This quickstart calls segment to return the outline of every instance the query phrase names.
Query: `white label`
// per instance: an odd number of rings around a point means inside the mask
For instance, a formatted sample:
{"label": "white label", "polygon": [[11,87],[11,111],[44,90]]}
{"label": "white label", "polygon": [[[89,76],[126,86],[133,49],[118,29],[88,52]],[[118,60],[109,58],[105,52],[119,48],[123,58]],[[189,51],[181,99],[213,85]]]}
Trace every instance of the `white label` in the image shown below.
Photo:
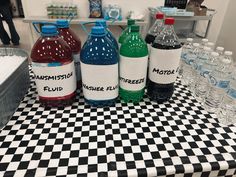
{"label": "white label", "polygon": [[82,80],[83,92],[85,98],[89,100],[107,100],[114,99],[118,97],[118,91],[119,87],[118,82],[118,64],[110,65],[97,65],[85,64],[81,61]]}
{"label": "white label", "polygon": [[120,87],[123,89],[131,91],[135,91],[142,90],[145,86],[146,82],[147,68],[148,60],[148,56],[137,58],[132,58],[128,57],[120,56]]}
{"label": "white label", "polygon": [[147,44],[148,48],[148,50],[149,54],[150,54],[152,46],[152,44]]}
{"label": "white label", "polygon": [[149,79],[154,82],[157,83],[163,84],[167,84],[175,82],[176,79],[178,74],[179,65],[182,49],[183,48],[177,49],[167,50],[157,49],[152,47],[151,50],[150,58],[149,71]]}
{"label": "white label", "polygon": [[73,54],[73,56],[72,54],[75,65],[75,69],[76,73],[77,81],[80,81],[81,79],[81,71],[80,58],[80,54]]}
{"label": "white label", "polygon": [[35,75],[35,79],[39,96],[44,97],[60,97],[69,95],[73,93],[76,89],[76,80],[74,62],[72,62],[68,64],[60,66],[56,66],[51,63],[50,64],[40,63],[36,63],[32,62],[32,68]]}

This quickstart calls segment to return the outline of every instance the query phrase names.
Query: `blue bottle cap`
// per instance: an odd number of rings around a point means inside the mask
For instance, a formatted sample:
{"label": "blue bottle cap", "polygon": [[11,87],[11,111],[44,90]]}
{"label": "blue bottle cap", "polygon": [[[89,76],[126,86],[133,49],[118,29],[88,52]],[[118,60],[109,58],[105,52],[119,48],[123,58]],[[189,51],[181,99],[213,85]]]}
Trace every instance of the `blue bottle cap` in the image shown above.
{"label": "blue bottle cap", "polygon": [[105,20],[96,20],[95,25],[98,26],[104,26],[102,27],[107,28],[107,24]]}
{"label": "blue bottle cap", "polygon": [[96,26],[92,27],[91,31],[91,35],[105,35],[105,31],[104,27],[99,26]]}
{"label": "blue bottle cap", "polygon": [[68,20],[60,19],[56,21],[56,23],[59,29],[60,28],[69,28],[69,24]]}
{"label": "blue bottle cap", "polygon": [[42,35],[45,36],[53,36],[58,35],[58,32],[56,26],[50,25],[45,25],[43,26],[42,27]]}

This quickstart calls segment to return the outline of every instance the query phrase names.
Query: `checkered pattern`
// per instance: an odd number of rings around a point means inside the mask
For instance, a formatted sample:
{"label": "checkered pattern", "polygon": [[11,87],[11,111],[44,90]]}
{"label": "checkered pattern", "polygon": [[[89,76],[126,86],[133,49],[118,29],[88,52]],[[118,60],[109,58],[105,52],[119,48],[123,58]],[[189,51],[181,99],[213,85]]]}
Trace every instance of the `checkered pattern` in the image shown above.
{"label": "checkered pattern", "polygon": [[44,176],[71,176],[114,177],[118,176],[123,177],[127,176],[132,177],[138,176],[143,177],[148,176],[152,177],[156,176],[169,177],[206,177],[210,176],[215,177],[236,176],[236,128],[224,126],[218,123],[215,115],[211,115],[205,111],[184,86],[177,82],[174,97],[167,103],[163,104],[159,104],[152,102],[146,97],[138,104],[126,104],[119,101],[115,107],[105,108],[92,108],[84,103],[83,95],[81,94],[73,105],[64,109],[47,109],[40,107],[34,82],[32,82],[30,90],[27,94],[12,118],[5,128],[0,131],[0,176],[14,176],[18,177],[23,176],[35,176],[39,177]]}

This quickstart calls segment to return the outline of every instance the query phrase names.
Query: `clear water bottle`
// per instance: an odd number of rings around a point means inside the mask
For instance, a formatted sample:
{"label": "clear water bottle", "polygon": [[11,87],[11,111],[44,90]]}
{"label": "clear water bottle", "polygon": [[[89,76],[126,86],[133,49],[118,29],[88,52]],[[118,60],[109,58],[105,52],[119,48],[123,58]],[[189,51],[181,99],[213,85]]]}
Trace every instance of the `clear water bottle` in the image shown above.
{"label": "clear water bottle", "polygon": [[209,40],[204,38],[204,40],[203,38],[200,45],[200,49],[203,50],[204,48],[205,46],[206,48],[206,44],[207,44]]}
{"label": "clear water bottle", "polygon": [[224,55],[220,56],[218,63],[219,63],[218,66],[219,66],[221,70],[229,71],[229,72],[233,69],[231,68],[232,66],[233,60],[232,55],[234,54],[230,51],[225,51]]}
{"label": "clear water bottle", "polygon": [[194,43],[192,49],[193,50],[189,50],[185,57],[183,71],[182,83],[185,85],[189,85],[191,80],[192,80],[192,64],[194,63],[198,56],[199,52],[199,45],[200,47],[199,43]]}
{"label": "clear water bottle", "polygon": [[209,59],[209,57],[212,51],[212,49],[208,47],[204,47],[203,51],[200,53],[199,54],[199,58],[200,62],[199,60],[200,64],[199,62],[200,65],[203,61],[204,62]]}
{"label": "clear water bottle", "polygon": [[215,48],[215,43],[211,42],[209,42],[205,45],[208,47],[212,49],[212,52]]}
{"label": "clear water bottle", "polygon": [[229,73],[221,70],[220,71],[217,67],[210,75],[210,80],[211,86],[209,92],[206,97],[205,100],[204,108],[209,112],[214,113],[217,111],[221,104],[224,96],[229,85],[230,80]]}
{"label": "clear water bottle", "polygon": [[224,47],[217,46],[219,47],[216,48],[216,52],[219,53],[220,56],[224,54]]}
{"label": "clear water bottle", "polygon": [[220,122],[226,125],[230,124],[234,124],[236,119],[236,80],[234,77],[231,81],[230,79],[229,87],[227,92],[224,97],[221,105],[218,111],[218,117]]}
{"label": "clear water bottle", "polygon": [[201,53],[200,46],[200,44],[199,43],[195,43],[193,44],[194,48],[192,55],[191,55],[187,58],[189,58],[190,69],[189,67],[190,71],[190,77],[191,75],[189,82],[189,89],[193,94],[195,90],[196,81],[197,77],[197,71],[196,73],[197,65],[197,64],[199,60],[198,58],[200,53]]}
{"label": "clear water bottle", "polygon": [[194,91],[195,97],[200,103],[204,104],[204,102],[206,95],[208,92],[210,88],[210,73],[216,68],[217,64],[215,61],[217,60],[217,57],[219,57],[219,54],[215,52],[212,52],[211,55],[208,60],[206,60],[198,67],[199,77],[196,83],[195,92]]}
{"label": "clear water bottle", "polygon": [[182,48],[181,59],[180,67],[179,72],[179,77],[182,77],[183,75],[183,70],[185,70],[185,62],[186,56],[188,52],[193,50],[193,46],[192,45],[193,39],[191,38],[187,38],[186,42],[183,46]]}
{"label": "clear water bottle", "polygon": [[187,38],[186,43],[183,45],[182,50],[181,58],[183,61],[186,57],[186,54],[190,51],[192,50],[193,44],[193,38]]}

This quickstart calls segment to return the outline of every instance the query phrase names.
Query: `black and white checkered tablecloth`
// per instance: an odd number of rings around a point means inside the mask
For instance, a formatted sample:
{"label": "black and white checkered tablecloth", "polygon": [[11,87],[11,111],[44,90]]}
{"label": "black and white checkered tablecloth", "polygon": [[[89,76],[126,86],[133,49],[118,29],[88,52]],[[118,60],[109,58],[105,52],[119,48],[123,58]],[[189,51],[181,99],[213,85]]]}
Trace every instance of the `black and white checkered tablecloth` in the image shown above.
{"label": "black and white checkered tablecloth", "polygon": [[13,117],[4,129],[0,131],[0,176],[33,177],[54,176],[105,177],[127,176],[132,177],[158,176],[177,177],[188,177],[192,176],[197,177],[236,176],[236,127],[227,127],[219,124],[215,116],[208,114],[194,98],[184,86],[177,82],[174,97],[167,103],[163,104],[159,104],[152,102],[146,97],[137,105],[118,102],[115,107],[96,109],[84,104],[84,100],[82,94],[72,106],[64,109],[45,109],[40,107],[34,82],[29,91]]}

